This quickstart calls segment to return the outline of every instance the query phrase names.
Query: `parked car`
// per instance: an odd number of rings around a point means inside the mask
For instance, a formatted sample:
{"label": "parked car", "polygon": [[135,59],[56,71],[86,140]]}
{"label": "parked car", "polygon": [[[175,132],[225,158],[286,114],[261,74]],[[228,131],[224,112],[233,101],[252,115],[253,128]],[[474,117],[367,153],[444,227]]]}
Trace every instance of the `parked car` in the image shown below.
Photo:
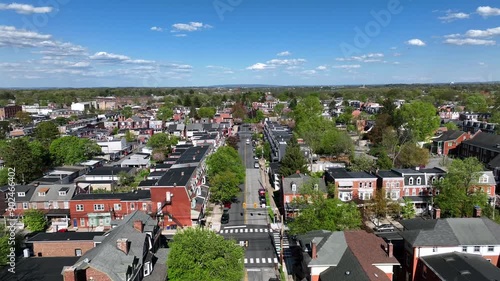
{"label": "parked car", "polygon": [[389,224],[381,224],[383,225],[376,226],[374,229],[375,231],[380,232],[394,231],[395,229],[395,227],[393,225]]}
{"label": "parked car", "polygon": [[224,207],[223,212],[221,219],[221,224],[227,224],[229,221],[229,209]]}
{"label": "parked car", "polygon": [[260,167],[259,162],[255,162],[254,164],[254,168],[259,168]]}

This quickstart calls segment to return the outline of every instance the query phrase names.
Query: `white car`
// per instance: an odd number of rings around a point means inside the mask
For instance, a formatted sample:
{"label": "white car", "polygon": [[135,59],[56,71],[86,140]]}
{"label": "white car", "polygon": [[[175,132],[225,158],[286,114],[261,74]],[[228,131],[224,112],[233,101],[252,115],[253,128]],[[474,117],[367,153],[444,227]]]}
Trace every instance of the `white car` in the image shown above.
{"label": "white car", "polygon": [[260,167],[259,162],[255,162],[254,164],[254,168],[259,168]]}

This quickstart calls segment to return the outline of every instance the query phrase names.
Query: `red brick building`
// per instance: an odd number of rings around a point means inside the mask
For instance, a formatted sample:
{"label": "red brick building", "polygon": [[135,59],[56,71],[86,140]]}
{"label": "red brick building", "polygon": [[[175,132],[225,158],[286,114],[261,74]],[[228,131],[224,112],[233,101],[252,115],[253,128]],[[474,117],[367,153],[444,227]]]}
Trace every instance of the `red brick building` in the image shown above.
{"label": "red brick building", "polygon": [[327,183],[334,183],[336,191],[336,197],[343,201],[349,201],[354,200],[365,201],[370,200],[375,197],[375,193],[377,186],[377,178],[376,176],[366,172],[349,172],[343,168],[331,168],[325,171],[325,178]]}
{"label": "red brick building", "polygon": [[105,232],[65,232],[45,233],[41,232],[28,239],[26,243],[32,251],[35,256],[40,257],[70,257],[81,256],[91,249],[95,247],[96,243],[94,240],[95,237],[102,236]]}
{"label": "red brick building", "polygon": [[17,105],[7,105],[9,106],[0,107],[0,120],[11,119],[9,118],[14,118],[17,113],[18,112],[22,111],[22,107]]}
{"label": "red brick building", "polygon": [[440,136],[438,138],[434,139],[432,145],[431,152],[440,155],[458,155],[459,153],[458,147],[463,141],[471,139],[474,136],[470,132],[466,132],[454,130],[450,130],[445,132]]}

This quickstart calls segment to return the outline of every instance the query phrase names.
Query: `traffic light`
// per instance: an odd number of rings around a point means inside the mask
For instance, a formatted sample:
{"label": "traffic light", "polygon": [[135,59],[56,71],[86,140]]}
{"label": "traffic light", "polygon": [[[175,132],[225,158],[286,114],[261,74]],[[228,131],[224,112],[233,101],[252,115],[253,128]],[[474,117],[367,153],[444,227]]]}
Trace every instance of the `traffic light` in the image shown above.
{"label": "traffic light", "polygon": [[246,209],[246,203],[243,203],[243,208]]}

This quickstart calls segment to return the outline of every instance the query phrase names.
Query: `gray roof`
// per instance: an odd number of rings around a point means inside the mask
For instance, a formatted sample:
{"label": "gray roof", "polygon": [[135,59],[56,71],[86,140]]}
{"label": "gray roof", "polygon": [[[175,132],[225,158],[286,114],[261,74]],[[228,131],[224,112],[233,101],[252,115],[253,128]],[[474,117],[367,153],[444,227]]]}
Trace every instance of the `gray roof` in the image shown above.
{"label": "gray roof", "polygon": [[449,246],[472,245],[500,245],[500,225],[487,218],[446,218],[448,219],[429,220],[415,219],[402,221],[403,226],[408,230],[402,232],[402,237],[414,247],[421,246]]}
{"label": "gray roof", "polygon": [[498,144],[500,144],[500,135],[493,134],[481,132],[479,132],[475,134],[475,135],[472,139],[463,141],[462,143],[486,149],[491,151],[500,152],[500,147],[497,147]]}
{"label": "gray roof", "polygon": [[311,243],[315,242],[317,246],[317,258],[309,261],[309,266],[337,266],[339,263],[344,253],[347,248],[347,244],[345,239],[344,232],[333,232],[322,230],[318,231],[312,231],[298,237],[303,247],[311,247]]}
{"label": "gray roof", "polygon": [[[156,223],[151,217],[144,213],[136,210],[135,212],[127,216],[121,221],[119,225],[113,228],[104,235],[106,238],[96,247],[91,249],[82,256],[75,265],[78,269],[84,269],[90,266],[108,275],[113,280],[126,280],[127,269],[134,264],[134,260],[138,260],[139,265],[143,263],[145,242],[147,244],[147,236],[146,231],[151,231]],[[126,254],[117,248],[117,240],[123,238],[128,239],[130,247],[128,254]],[[136,230],[133,225],[138,219],[145,224],[143,233]]]}
{"label": "gray roof", "polygon": [[[14,196],[15,198],[15,202],[29,202],[31,199],[35,190],[35,186],[31,185],[16,185],[15,188],[15,192]],[[23,196],[19,196],[19,192],[20,193],[24,192],[25,195]]]}
{"label": "gray roof", "polygon": [[500,280],[500,269],[479,255],[454,252],[452,253],[448,253],[421,257],[422,262],[434,272],[439,277],[443,280],[466,281],[485,281]]}
{"label": "gray roof", "polygon": [[386,170],[382,171],[378,171],[377,176],[380,178],[403,178],[403,176],[402,175],[391,170]]}
{"label": "gray roof", "polygon": [[186,130],[189,131],[203,131],[203,124],[199,123],[190,123],[192,124],[187,124],[186,126]]}
{"label": "gray roof", "polygon": [[[315,180],[314,178],[308,175],[300,174],[293,174],[283,179],[283,194],[293,194],[293,193],[291,186],[294,182],[297,186],[297,190],[295,193],[299,194],[303,185]],[[327,190],[325,182],[322,178],[318,178],[318,190],[323,192],[327,192]]]}
{"label": "gray roof", "polygon": [[337,266],[331,267],[324,271],[320,275],[320,279],[326,281],[341,280],[364,281],[370,281],[370,280],[363,269],[361,265],[351,250],[347,248]]}
{"label": "gray roof", "polygon": [[493,169],[499,167],[500,167],[500,154],[495,157],[488,163],[488,167],[492,168]]}
{"label": "gray roof", "polygon": [[[73,184],[68,184],[66,185],[42,185],[38,186],[32,196],[31,201],[36,202],[61,201],[65,201],[70,200],[73,196],[75,192],[76,186]],[[38,193],[42,190],[48,189],[45,196],[40,196]],[[66,191],[66,195],[59,196],[59,191]]]}
{"label": "gray roof", "polygon": [[[477,181],[476,180],[476,184],[485,185],[496,185],[495,177],[493,173],[493,171],[483,171],[479,173],[481,174],[480,175]],[[479,183],[479,178],[483,176],[487,176],[487,182],[485,182]]]}
{"label": "gray roof", "polygon": [[433,142],[446,141],[455,140],[461,136],[463,134],[465,134],[465,132],[458,130],[449,130],[445,132],[442,135],[435,139],[433,139]]}

